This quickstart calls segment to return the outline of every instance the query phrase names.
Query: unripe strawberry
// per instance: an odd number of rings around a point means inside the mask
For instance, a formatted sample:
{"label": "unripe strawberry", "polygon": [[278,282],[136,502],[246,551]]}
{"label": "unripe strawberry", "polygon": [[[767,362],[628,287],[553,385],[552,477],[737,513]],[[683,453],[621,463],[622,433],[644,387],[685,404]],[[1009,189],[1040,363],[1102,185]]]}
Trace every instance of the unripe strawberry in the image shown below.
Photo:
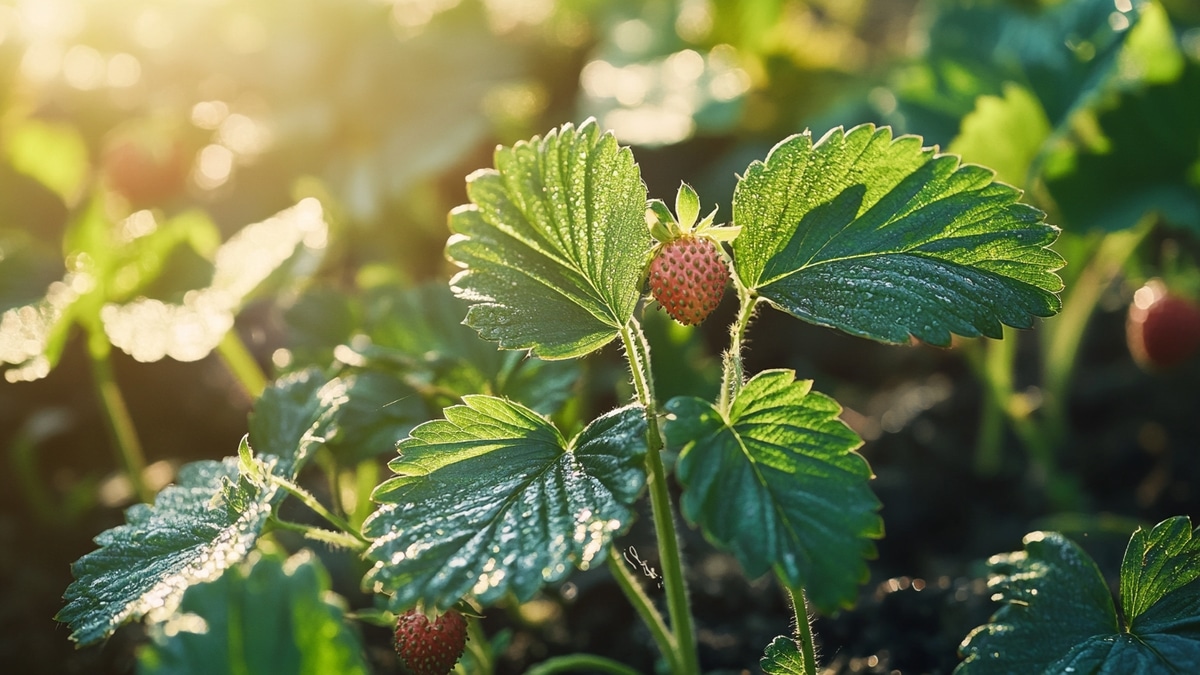
{"label": "unripe strawberry", "polygon": [[465,617],[457,610],[451,609],[432,620],[422,611],[413,608],[398,618],[396,630],[396,649],[401,661],[402,671],[410,675],[448,675],[461,657],[467,640],[467,626]]}
{"label": "unripe strawberry", "polygon": [[694,325],[703,322],[717,307],[724,293],[730,274],[716,243],[710,238],[685,235],[662,245],[649,265],[649,284],[653,296],[672,318],[684,325]]}
{"label": "unripe strawberry", "polygon": [[1148,370],[1160,370],[1181,364],[1200,349],[1200,307],[1194,303],[1171,293],[1160,280],[1155,279],[1148,282],[1136,292],[1129,309],[1126,327],[1127,341],[1131,354],[1139,365]]}

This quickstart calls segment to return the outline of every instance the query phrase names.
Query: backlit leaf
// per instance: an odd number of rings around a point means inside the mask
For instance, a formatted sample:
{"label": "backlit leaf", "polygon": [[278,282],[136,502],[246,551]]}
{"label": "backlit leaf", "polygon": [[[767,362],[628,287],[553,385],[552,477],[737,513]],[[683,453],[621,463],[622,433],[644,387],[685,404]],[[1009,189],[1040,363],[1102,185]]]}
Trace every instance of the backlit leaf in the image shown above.
{"label": "backlit leaf", "polygon": [[988,562],[993,575],[988,584],[1004,604],[989,622],[970,633],[960,647],[964,660],[955,671],[957,675],[983,675],[1015,673],[1087,673],[1109,675],[1136,673],[1191,673],[1200,668],[1200,546],[1186,517],[1176,517],[1161,523],[1148,532],[1140,528],[1131,539],[1122,564],[1121,589],[1125,621],[1119,619],[1106,583],[1093,561],[1080,548],[1058,533],[1032,533],[1025,538],[1025,551],[996,556]]}
{"label": "backlit leaf", "polygon": [[[71,639],[86,645],[108,637],[121,623],[147,616],[156,621],[171,616],[189,585],[215,580],[228,568],[243,559],[252,548],[273,508],[284,496],[272,481],[262,480],[268,472],[293,481],[342,401],[339,381],[327,384],[316,370],[291,375],[271,385],[258,400],[250,422],[251,432],[239,452],[246,462],[239,473],[239,457],[229,457],[221,462],[205,460],[182,466],[175,483],[161,490],[153,505],[139,503],[126,511],[126,523],[97,535],[98,549],[80,558],[71,568],[75,579],[66,591],[67,604],[55,618],[72,626]],[[249,443],[257,443],[257,457],[251,455]]]}
{"label": "backlit leaf", "polygon": [[456,294],[471,304],[466,323],[505,349],[529,349],[537,356],[555,359],[576,357],[595,350],[614,339],[630,318],[640,296],[641,277],[652,241],[645,221],[646,191],[630,150],[619,146],[611,134],[602,134],[591,119],[577,128],[568,124],[540,138],[496,150],[495,169],[477,171],[467,178],[470,204],[455,208],[450,217],[452,235],[446,253],[464,269],[451,282]]}
{"label": "backlit leaf", "polygon": [[167,357],[182,361],[196,361],[210,353],[233,326],[235,314],[243,305],[271,276],[289,262],[298,276],[310,273],[326,244],[328,229],[320,203],[313,199],[305,200],[261,222],[246,226],[216,250],[212,285],[186,294],[182,303],[169,303],[156,299],[142,298],[123,304],[106,304],[101,313],[105,331],[113,344],[140,361],[151,362]]}
{"label": "backlit leaf", "polygon": [[778,636],[768,645],[760,662],[760,666],[766,675],[810,675],[805,667],[803,658],[794,640],[783,636]]}
{"label": "backlit leaf", "polygon": [[1060,310],[1061,280],[1052,272],[1062,265],[1061,258],[1047,248],[1057,235],[1057,229],[1044,223],[1042,211],[1017,202],[1020,192],[994,180],[993,172],[921,146],[921,139],[909,136],[893,139],[889,129],[863,125],[846,132],[836,128],[815,144],[808,134],[795,135],[775,146],[765,162],[753,162],[739,183],[734,194],[734,223],[744,229],[734,244],[737,272],[743,282],[774,305],[800,319],[884,342],[905,343],[913,336],[931,344],[948,345],[952,335],[1002,337],[1001,324],[1028,329],[1036,316],[1049,316]]}
{"label": "backlit leaf", "polygon": [[865,559],[874,555],[873,539],[882,536],[882,523],[876,512],[880,504],[867,485],[871,472],[865,460],[854,451],[862,442],[839,418],[840,406],[827,396],[811,391],[811,381],[796,381],[791,370],[770,370],[756,375],[737,394],[726,418],[709,401],[683,396],[669,401],[665,432],[668,448],[680,450],[676,472],[684,488],[680,507],[687,520],[700,525],[709,540],[732,552],[752,579],[772,569],[789,588],[804,590],[812,603],[825,612],[852,604],[859,586],[868,576]]}
{"label": "backlit leaf", "polygon": [[624,407],[596,419],[568,444],[557,429],[529,408],[498,398],[468,395],[462,405],[445,409],[446,419],[421,424],[400,445],[400,455],[388,465],[398,475],[381,484],[372,496],[381,506],[363,525],[363,534],[375,541],[366,556],[376,562],[364,580],[365,586],[391,595],[390,608],[399,612],[421,601],[444,610],[469,593],[486,605],[509,593],[525,601],[544,585],[564,578],[573,567],[586,568],[602,559],[612,538],[629,526],[632,504],[644,485],[645,420],[641,407]]}

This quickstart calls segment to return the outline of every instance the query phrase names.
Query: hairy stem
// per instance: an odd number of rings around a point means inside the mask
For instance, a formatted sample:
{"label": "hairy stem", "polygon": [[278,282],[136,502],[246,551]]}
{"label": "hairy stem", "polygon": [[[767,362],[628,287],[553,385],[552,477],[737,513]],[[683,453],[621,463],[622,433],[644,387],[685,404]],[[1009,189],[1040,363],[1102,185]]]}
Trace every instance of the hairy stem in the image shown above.
{"label": "hairy stem", "polygon": [[723,372],[720,392],[719,407],[723,412],[728,413],[730,404],[744,384],[745,378],[742,357],[746,330],[753,316],[757,303],[757,298],[735,278],[735,283],[739,300],[739,309],[736,321],[730,326],[730,346],[723,355]]}
{"label": "hairy stem", "polygon": [[275,528],[299,533],[308,539],[355,551],[361,552],[366,550],[368,543],[356,536],[339,531],[328,530],[313,526],[279,519],[276,515],[272,514],[268,521]]}
{"label": "hairy stem", "polygon": [[670,671],[674,673],[681,672],[681,667],[677,660],[677,646],[674,638],[660,613],[641,587],[634,575],[624,563],[622,557],[614,547],[610,552],[607,563],[612,574],[618,585],[651,632],[653,638],[667,661]]}
{"label": "hairy stem", "polygon": [[299,486],[284,478],[274,474],[269,474],[269,480],[291,495],[297,498],[315,513],[343,532],[351,536],[362,545],[370,543],[358,533],[357,529],[352,527],[346,520],[331,511],[312,495]]}
{"label": "hairy stem", "polygon": [[796,622],[796,632],[806,675],[817,675],[815,650],[805,598],[802,590],[795,593],[789,590],[788,594],[792,604]]}
{"label": "hairy stem", "polygon": [[577,672],[606,673],[613,675],[639,675],[639,671],[607,658],[593,655],[577,654],[552,658],[527,670],[525,675],[550,675],[557,673]]}
{"label": "hairy stem", "polygon": [[665,467],[661,454],[664,444],[659,425],[657,404],[654,393],[648,343],[635,318],[620,330],[639,401],[644,407],[647,424],[647,448],[646,459],[647,481],[651,502],[669,614],[677,649],[675,662],[679,664],[682,673],[698,673],[699,669],[694,630],[676,529]]}

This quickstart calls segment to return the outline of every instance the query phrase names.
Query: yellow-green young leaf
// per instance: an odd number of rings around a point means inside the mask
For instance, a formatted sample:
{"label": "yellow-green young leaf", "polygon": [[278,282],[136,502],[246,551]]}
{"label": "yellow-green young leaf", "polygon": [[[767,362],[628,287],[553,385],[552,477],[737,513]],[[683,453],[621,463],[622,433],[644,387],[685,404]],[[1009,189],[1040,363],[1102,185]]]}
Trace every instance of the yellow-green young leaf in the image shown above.
{"label": "yellow-green young leaf", "polygon": [[1004,604],[987,623],[968,634],[960,649],[964,658],[955,675],[998,675],[1012,673],[1090,673],[1100,675],[1125,675],[1129,673],[1191,673],[1200,670],[1200,544],[1187,517],[1175,517],[1161,523],[1148,532],[1140,528],[1131,539],[1121,568],[1121,589],[1125,619],[1122,627],[1106,582],[1093,561],[1079,547],[1058,533],[1033,533],[1025,537],[1025,551],[993,557],[989,562],[992,574],[989,585]]}
{"label": "yellow-green young leaf", "polygon": [[8,158],[16,170],[35,179],[57,194],[67,204],[73,204],[78,198],[89,168],[86,144],[78,129],[71,125],[52,123],[36,119],[25,119],[9,130],[2,145],[6,146]]}
{"label": "yellow-green young leaf", "polygon": [[688,521],[699,524],[710,541],[732,552],[752,579],[772,569],[787,587],[804,590],[810,601],[824,612],[851,605],[869,573],[864,559],[875,556],[874,539],[883,536],[883,524],[878,515],[879,503],[867,485],[872,473],[864,458],[854,452],[862,440],[837,418],[842,408],[827,396],[811,391],[811,381],[796,381],[791,370],[769,370],[755,376],[737,394],[726,417],[708,401],[691,397],[675,398],[668,403],[665,430],[668,447],[680,451],[676,473],[684,488],[680,507]]}
{"label": "yellow-green young leaf", "polygon": [[646,191],[629,148],[621,147],[610,133],[602,134],[593,119],[576,128],[569,124],[540,137],[495,151],[495,169],[477,171],[468,177],[468,195],[472,203],[456,208],[449,217],[453,235],[447,245],[448,256],[464,268],[451,282],[456,294],[471,304],[466,323],[505,349],[528,349],[538,356],[552,359],[573,358],[590,352],[613,340],[631,317],[641,293],[641,278],[652,242],[645,219]]}
{"label": "yellow-green young leaf", "polygon": [[361,641],[356,631],[345,621],[342,599],[331,594],[329,575],[315,555],[306,549],[285,560],[281,554],[255,554],[243,565],[235,566],[214,581],[189,587],[175,613],[149,628],[150,642],[138,655],[140,675],[208,675],[216,673],[284,673],[298,675],[367,675],[370,671],[363,657]]}
{"label": "yellow-green young leaf", "polygon": [[760,662],[760,666],[766,675],[810,675],[809,669],[805,668],[804,660],[794,639],[778,635],[767,647]]}
{"label": "yellow-green young leaf", "polygon": [[743,229],[733,245],[737,272],[745,285],[779,308],[799,318],[883,342],[905,343],[913,336],[930,344],[949,345],[951,335],[1001,337],[1003,324],[1027,329],[1035,316],[1049,316],[1060,310],[1061,279],[1053,273],[1063,262],[1048,246],[1057,236],[1058,229],[1044,223],[1042,211],[1017,202],[1020,192],[995,180],[991,170],[961,163],[956,156],[939,154],[911,135],[893,139],[890,129],[864,125],[850,130],[834,129],[814,145],[809,134],[794,135],[774,147],[765,162],[753,162],[737,185],[733,203],[734,223]]}
{"label": "yellow-green young leaf", "polygon": [[398,475],[379,485],[372,497],[381,507],[363,524],[363,534],[374,541],[366,556],[375,563],[364,580],[364,587],[390,594],[389,607],[400,612],[421,601],[444,610],[469,593],[487,605],[510,592],[523,602],[546,584],[562,579],[576,566],[585,569],[605,557],[610,541],[630,524],[631,506],[643,487],[646,422],[641,407],[627,406],[595,419],[568,444],[554,426],[528,408],[503,399],[478,395],[464,397],[464,404],[445,409],[445,418],[420,425],[399,446],[400,455],[388,465]]}
{"label": "yellow-green young leaf", "polygon": [[982,96],[977,99],[975,109],[963,118],[960,133],[948,146],[948,151],[961,156],[963,161],[989,167],[995,171],[997,179],[1017,187],[1026,187],[1029,172],[1040,153],[1052,130],[1040,103],[1030,91],[1014,83],[1006,83],[1002,96]]}

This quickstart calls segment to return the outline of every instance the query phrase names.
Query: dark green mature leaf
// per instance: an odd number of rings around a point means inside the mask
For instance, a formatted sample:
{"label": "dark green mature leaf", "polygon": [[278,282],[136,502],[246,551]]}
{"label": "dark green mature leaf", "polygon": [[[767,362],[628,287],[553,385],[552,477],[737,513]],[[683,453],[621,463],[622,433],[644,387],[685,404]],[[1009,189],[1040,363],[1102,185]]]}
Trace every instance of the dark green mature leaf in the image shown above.
{"label": "dark green mature leaf", "polygon": [[242,566],[236,566],[214,581],[189,587],[175,614],[150,628],[151,643],[139,653],[139,672],[146,675],[240,673],[273,673],[283,675],[367,675],[370,671],[362,655],[362,644],[356,632],[345,622],[343,607],[330,596],[330,580],[319,560],[310,551],[302,551],[286,560],[280,555],[255,555]]}
{"label": "dark green mature leaf", "polygon": [[1032,533],[1025,538],[1025,551],[998,556],[988,562],[994,575],[988,584],[998,590],[997,598],[1006,603],[987,624],[974,629],[960,647],[964,660],[955,673],[961,675],[1021,673],[1094,673],[1108,675],[1135,673],[1191,673],[1200,668],[1200,547],[1187,517],[1167,519],[1148,532],[1141,529],[1134,533],[1122,564],[1121,587],[1125,617],[1122,627],[1106,583],[1090,557],[1058,533]]}
{"label": "dark green mature leaf", "polygon": [[176,483],[160,492],[153,506],[141,503],[126,510],[126,523],[97,535],[96,542],[101,548],[80,558],[71,567],[75,580],[65,592],[66,605],[55,618],[72,626],[71,639],[81,644],[92,644],[110,635],[122,622],[148,615],[157,620],[171,615],[189,585],[213,580],[248,554],[269,514],[276,488],[256,485],[239,475],[237,458],[226,458],[223,462],[199,461],[181,467]]}
{"label": "dark green mature leaf", "polygon": [[894,116],[908,130],[945,143],[957,133],[960,120],[973,109],[979,95],[1000,95],[1006,83],[1016,83],[1034,93],[1052,127],[1057,127],[1101,95],[1116,72],[1124,42],[1144,11],[1141,2],[1119,8],[1110,0],[1063,0],[1031,7],[999,2],[943,2],[930,6],[935,12],[931,23],[921,31],[929,46],[920,59],[898,70],[893,82],[899,105]]}
{"label": "dark green mature leaf", "polygon": [[407,436],[416,425],[429,419],[432,415],[419,394],[402,380],[387,373],[369,370],[344,375],[338,378],[345,392],[345,402],[339,406],[335,419],[334,433],[326,439],[329,447],[350,465],[364,459],[394,452],[397,442]]}
{"label": "dark green mature leaf", "polygon": [[652,241],[645,221],[646,191],[630,150],[619,146],[612,134],[601,134],[594,120],[588,120],[577,129],[570,123],[540,138],[496,150],[494,170],[479,170],[468,177],[468,195],[472,203],[454,209],[449,220],[455,234],[447,245],[448,256],[465,268],[451,282],[456,294],[471,303],[466,323],[505,349],[528,349],[542,358],[560,359],[580,356],[609,343],[629,320],[640,297],[641,278]]}
{"label": "dark green mature leaf", "polygon": [[[72,626],[72,639],[85,645],[107,637],[120,623],[147,615],[156,620],[173,613],[188,586],[218,578],[224,570],[244,558],[253,547],[274,505],[284,497],[275,484],[261,479],[268,471],[289,480],[294,478],[325,433],[344,398],[342,382],[327,383],[316,370],[294,373],[272,384],[257,401],[250,422],[251,431],[240,452],[249,462],[239,474],[239,457],[190,463],[180,469],[176,484],[161,490],[153,506],[139,503],[126,511],[126,524],[107,530],[95,538],[100,548],[82,557],[71,567],[75,580],[66,591],[67,604],[56,618]],[[249,443],[255,443],[259,459],[250,457]]]}
{"label": "dark green mature leaf", "polygon": [[903,344],[912,336],[936,345],[948,345],[952,335],[1002,337],[1001,324],[1029,328],[1034,316],[1049,316],[1060,310],[1061,280],[1052,272],[1063,263],[1048,247],[1059,231],[1043,222],[1043,212],[1018,202],[1019,191],[993,180],[993,172],[921,146],[921,139],[909,136],[893,139],[890,129],[864,125],[845,132],[836,128],[815,144],[808,134],[792,136],[774,147],[765,162],[752,163],[734,191],[734,223],[744,228],[734,244],[738,273],[743,283],[783,310],[801,319],[880,341]]}
{"label": "dark green mature leaf", "polygon": [[754,376],[736,396],[726,417],[708,401],[689,397],[675,398],[665,406],[670,414],[664,428],[669,448],[680,450],[676,472],[684,488],[680,509],[688,520],[699,524],[710,539],[735,555],[749,576],[756,577],[771,569],[792,589],[803,588],[814,605],[825,611],[851,605],[868,572],[864,559],[875,554],[871,539],[882,537],[883,527],[877,512],[879,503],[867,485],[871,472],[865,460],[854,451],[862,441],[837,418],[842,408],[827,396],[811,391],[811,381],[796,381],[791,370],[770,370]]}
{"label": "dark green mature leaf", "polygon": [[560,580],[575,566],[585,569],[605,556],[608,542],[629,524],[632,504],[644,485],[645,419],[641,408],[630,405],[597,418],[568,444],[552,425],[529,408],[498,398],[468,395],[462,405],[445,409],[446,418],[418,426],[400,446],[400,456],[388,465],[399,475],[381,484],[372,497],[382,505],[363,525],[363,535],[375,540],[366,556],[375,562],[363,584],[392,595],[388,606],[400,612],[420,600],[444,610],[469,593],[487,605],[508,592],[525,601],[545,584]]}
{"label": "dark green mature leaf", "polygon": [[1121,569],[1121,587],[1122,605],[1130,631],[1139,634],[1159,632],[1183,633],[1200,641],[1200,558],[1200,538],[1195,538],[1189,518],[1175,517],[1162,522],[1149,531],[1139,528],[1131,538]]}
{"label": "dark green mature leaf", "polygon": [[551,362],[514,352],[497,351],[494,344],[481,339],[478,333],[461,323],[468,310],[467,303],[454,297],[446,284],[436,283],[405,289],[392,286],[373,289],[368,295],[364,330],[372,342],[371,359],[395,357],[409,373],[418,373],[455,398],[474,393],[481,393],[513,399],[543,414],[555,413],[570,395],[572,386],[580,377],[579,365],[570,361]]}
{"label": "dark green mature leaf", "polygon": [[328,381],[315,367],[279,378],[259,397],[248,419],[250,446],[260,455],[271,455],[277,458],[276,473],[289,479],[295,477],[313,451],[323,442],[340,408],[347,400],[346,383],[339,380]]}
{"label": "dark green mature leaf", "polygon": [[802,655],[793,639],[778,635],[767,647],[760,662],[760,666],[766,675],[809,675],[809,671],[805,667]]}
{"label": "dark green mature leaf", "polygon": [[1190,61],[1177,80],[1123,95],[1116,105],[1099,113],[1097,122],[1104,139],[1088,147],[1081,143],[1052,158],[1046,167],[1046,184],[1061,210],[1065,228],[1081,232],[1096,229],[1111,231],[1132,227],[1148,212],[1158,212],[1169,223],[1200,234],[1200,147],[1200,65]]}

